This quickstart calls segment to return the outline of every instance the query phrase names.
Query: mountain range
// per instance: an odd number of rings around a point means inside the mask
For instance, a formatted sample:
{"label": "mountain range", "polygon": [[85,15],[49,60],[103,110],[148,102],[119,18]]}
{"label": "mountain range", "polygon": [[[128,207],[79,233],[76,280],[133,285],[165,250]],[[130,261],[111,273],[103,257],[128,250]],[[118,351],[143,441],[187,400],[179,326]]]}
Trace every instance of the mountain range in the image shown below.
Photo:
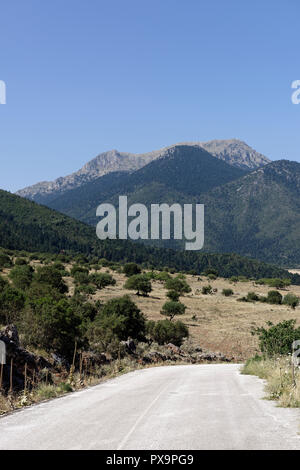
{"label": "mountain range", "polygon": [[50,182],[41,182],[18,191],[17,194],[40,203],[46,204],[65,192],[93,181],[107,174],[114,172],[133,172],[147,165],[147,164],[168,154],[170,150],[183,145],[198,148],[203,148],[217,158],[226,162],[238,168],[245,169],[253,169],[262,166],[270,161],[269,159],[255,151],[245,143],[236,139],[229,140],[215,140],[207,142],[176,144],[159,150],[141,154],[136,154],[121,152],[114,150],[102,153],[87,163],[79,170],[67,176],[58,178],[54,181]]}
{"label": "mountain range", "polygon": [[[90,225],[96,225],[96,208],[100,203],[109,202],[117,205],[119,195],[127,195],[129,204],[137,202],[149,205],[153,203],[205,203],[205,252],[236,253],[283,266],[295,267],[300,265],[300,246],[299,242],[300,224],[300,163],[283,160],[273,162],[238,140],[204,142],[177,144],[158,151],[142,155],[123,154],[107,153],[101,155],[85,166],[85,177],[78,175],[75,183],[69,187],[67,181],[69,177],[60,179],[65,182],[56,190],[50,185],[48,190],[39,185],[20,191],[20,195],[25,196]],[[164,242],[159,246],[182,248],[182,243]],[[141,167],[133,167],[133,163]]]}

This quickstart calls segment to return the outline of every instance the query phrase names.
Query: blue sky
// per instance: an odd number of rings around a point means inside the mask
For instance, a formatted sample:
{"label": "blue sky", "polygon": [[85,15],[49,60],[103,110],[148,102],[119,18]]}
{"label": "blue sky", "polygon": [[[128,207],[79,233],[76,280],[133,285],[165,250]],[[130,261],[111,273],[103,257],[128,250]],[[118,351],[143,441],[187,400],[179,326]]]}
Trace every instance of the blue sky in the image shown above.
{"label": "blue sky", "polygon": [[299,55],[299,22],[300,4],[298,0],[252,0],[248,2],[237,0],[86,0],[11,0],[0,4],[0,78],[7,84],[7,105],[0,105],[0,188],[13,191],[42,180],[50,180],[74,171],[101,152],[115,148],[121,151],[146,152],[177,142],[229,138],[239,138],[274,160],[282,158],[300,161],[300,107],[291,103],[291,82],[300,78]]}

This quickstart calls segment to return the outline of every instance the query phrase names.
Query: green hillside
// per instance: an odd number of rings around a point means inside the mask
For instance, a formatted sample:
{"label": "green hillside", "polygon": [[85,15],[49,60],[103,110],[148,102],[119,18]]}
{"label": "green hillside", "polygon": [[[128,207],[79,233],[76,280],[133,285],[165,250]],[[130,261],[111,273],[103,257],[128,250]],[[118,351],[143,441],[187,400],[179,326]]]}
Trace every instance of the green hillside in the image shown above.
{"label": "green hillside", "polygon": [[251,173],[236,181],[215,189],[202,196],[201,200],[205,205],[206,209],[205,232],[205,249],[214,251],[229,252],[233,251],[243,255],[252,257],[284,266],[300,266],[300,163],[285,161],[277,161]]}
{"label": "green hillside", "polygon": [[193,271],[199,274],[208,267],[217,269],[222,277],[229,277],[233,275],[242,275],[255,278],[268,277],[290,277],[294,283],[300,283],[300,276],[293,276],[283,269],[233,254],[209,254],[186,251],[175,251],[168,249],[159,249],[128,241],[112,240],[101,241],[96,238],[95,229],[50,209],[4,191],[0,191],[0,246],[12,250],[24,250],[32,252],[41,252],[58,253],[62,250],[74,253],[82,253],[88,256],[103,258],[113,261],[134,261],[150,268],[161,268],[168,267],[173,268],[177,271]]}

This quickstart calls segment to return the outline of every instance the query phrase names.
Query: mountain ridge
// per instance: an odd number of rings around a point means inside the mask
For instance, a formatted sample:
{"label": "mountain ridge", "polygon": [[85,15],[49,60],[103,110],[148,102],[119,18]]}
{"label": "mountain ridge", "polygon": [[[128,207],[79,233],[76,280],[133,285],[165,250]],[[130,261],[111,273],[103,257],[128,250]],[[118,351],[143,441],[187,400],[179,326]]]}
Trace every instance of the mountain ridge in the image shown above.
{"label": "mountain ridge", "polygon": [[133,172],[145,166],[154,160],[161,158],[171,149],[184,145],[199,148],[203,148],[217,158],[233,166],[243,169],[253,169],[267,164],[270,160],[250,147],[244,142],[237,139],[230,139],[228,140],[215,140],[207,142],[191,142],[174,144],[155,151],[139,154],[128,153],[115,150],[111,150],[100,154],[88,162],[78,171],[64,177],[60,177],[53,181],[44,181],[17,191],[16,194],[22,196],[40,203],[45,203],[49,202],[58,196],[71,189],[77,188],[100,177],[113,172]]}

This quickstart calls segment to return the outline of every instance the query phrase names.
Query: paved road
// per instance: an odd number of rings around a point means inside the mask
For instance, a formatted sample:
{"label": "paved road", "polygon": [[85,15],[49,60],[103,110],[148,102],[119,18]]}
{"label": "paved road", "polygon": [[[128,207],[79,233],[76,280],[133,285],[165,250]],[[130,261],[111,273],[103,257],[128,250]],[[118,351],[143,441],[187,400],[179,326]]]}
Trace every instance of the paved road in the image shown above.
{"label": "paved road", "polygon": [[146,449],[150,450],[185,449],[189,450],[202,449],[300,449],[300,414],[298,410],[278,408],[273,402],[263,400],[263,382],[254,377],[239,375],[239,365],[225,364],[160,367],[136,371],[88,389],[45,403],[29,408],[0,419],[0,449],[117,449],[121,450]]}

